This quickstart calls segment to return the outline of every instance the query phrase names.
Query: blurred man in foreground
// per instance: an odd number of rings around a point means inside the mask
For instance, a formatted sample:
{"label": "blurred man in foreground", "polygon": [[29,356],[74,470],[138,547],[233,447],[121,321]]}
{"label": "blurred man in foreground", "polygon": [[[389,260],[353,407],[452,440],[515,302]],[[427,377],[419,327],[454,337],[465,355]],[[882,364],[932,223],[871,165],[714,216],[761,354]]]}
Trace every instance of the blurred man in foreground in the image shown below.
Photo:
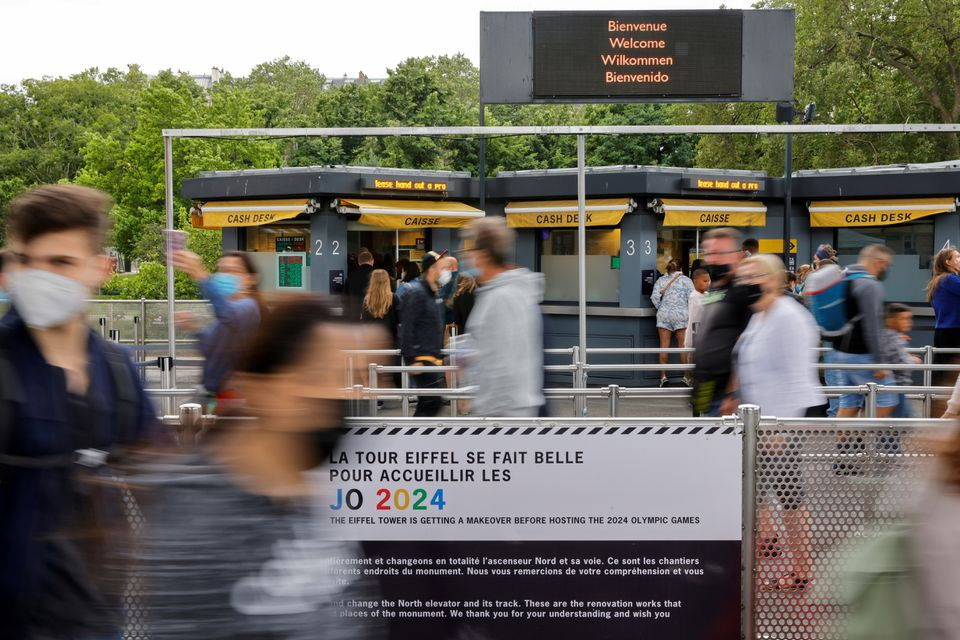
{"label": "blurred man in foreground", "polygon": [[750,305],[756,302],[756,293],[745,287],[734,285],[734,272],[744,256],[740,232],[732,228],[717,228],[706,233],[703,238],[703,252],[704,264],[710,276],[711,287],[703,302],[703,313],[696,337],[693,408],[694,415],[718,416],[727,394],[731,373],[733,348],[752,316]]}
{"label": "blurred man in foreground", "polygon": [[0,638],[88,640],[121,637],[120,597],[124,577],[108,571],[110,552],[115,551],[124,526],[123,507],[118,493],[98,482],[120,447],[141,442],[153,424],[155,414],[126,355],[91,331],[85,319],[85,301],[109,275],[109,260],[102,253],[109,201],[100,191],[73,185],[46,185],[26,193],[12,203],[8,220],[8,256],[6,276],[13,308],[0,322],[0,609]]}
{"label": "blurred man in foreground", "polygon": [[471,381],[478,387],[471,411],[473,415],[488,416],[535,417],[544,403],[543,389],[543,352],[542,319],[539,306],[543,290],[541,277],[525,269],[510,265],[510,257],[516,245],[515,232],[500,218],[490,217],[474,222],[469,231],[474,247],[469,253],[480,284],[475,305],[467,323],[467,332],[474,338],[475,350],[471,363]]}

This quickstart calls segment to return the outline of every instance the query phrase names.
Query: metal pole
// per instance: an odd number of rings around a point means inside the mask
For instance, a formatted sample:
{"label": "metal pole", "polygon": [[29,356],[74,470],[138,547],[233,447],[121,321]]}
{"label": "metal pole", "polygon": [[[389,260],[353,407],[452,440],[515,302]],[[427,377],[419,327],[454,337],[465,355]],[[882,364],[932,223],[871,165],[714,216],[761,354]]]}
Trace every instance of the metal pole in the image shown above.
{"label": "metal pole", "polygon": [[112,328],[109,332],[109,338],[111,342],[120,343],[120,331]]}
{"label": "metal pole", "polygon": [[395,266],[399,261],[400,257],[399,256],[399,229],[395,229]]}
{"label": "metal pole", "polygon": [[[174,270],[171,262],[168,258],[167,265],[167,278],[168,346],[171,359],[171,369],[170,373],[171,385],[175,386],[176,382],[175,372],[173,368],[173,360],[176,356],[176,335],[174,318],[175,314],[175,303]],[[173,176],[172,137],[165,135],[164,140],[165,201],[166,221],[166,229],[171,232],[174,228]]]}
{"label": "metal pole", "polygon": [[742,518],[742,578],[741,582],[742,594],[742,637],[748,640],[755,640],[754,611],[756,549],[755,544],[756,512],[756,459],[758,431],[761,415],[760,408],[756,405],[739,405],[737,412],[743,429],[742,440],[743,451],[742,456],[743,465]]}
{"label": "metal pole", "polygon": [[[923,403],[923,418],[930,418],[932,411],[932,397],[930,393],[925,393]],[[924,365],[932,365],[934,361],[933,347],[929,345],[924,346]],[[923,371],[923,386],[928,387],[932,386],[932,370],[928,368]],[[903,398],[901,402],[907,402],[907,398]]]}
{"label": "metal pole", "polygon": [[[455,325],[451,329],[450,341],[449,344],[451,353],[449,359],[450,366],[457,366],[456,346],[457,338],[457,329]],[[450,413],[451,417],[458,417],[458,400],[456,396],[454,397],[449,398],[451,408]],[[454,389],[459,388],[458,375],[458,370],[450,371],[451,375],[450,379],[451,381],[450,387]]]}
{"label": "metal pole", "polygon": [[[378,366],[375,362],[368,365],[368,386],[371,388],[378,388],[377,380],[378,376],[377,370]],[[371,395],[369,402],[369,415],[376,416],[378,408],[378,397],[375,395]]]}
{"label": "metal pole", "polygon": [[[577,138],[577,163],[578,221],[578,262],[579,308],[578,312],[579,332],[580,361],[581,365],[586,365],[587,344],[586,321],[586,260],[585,217],[585,137],[582,133]],[[586,403],[584,402],[582,407],[583,411],[580,415],[586,415]]]}
{"label": "metal pole", "polygon": [[[352,355],[347,357],[347,366],[345,374],[345,388],[352,388],[354,385],[354,359]],[[350,401],[350,409],[349,413],[354,416],[359,415],[359,407],[357,406],[356,395]]]}
{"label": "metal pole", "polygon": [[[485,166],[486,144],[485,136],[481,135],[479,138],[479,161],[478,165],[479,183],[479,208],[485,211]],[[485,103],[481,100],[479,104],[479,123],[480,127],[485,127]]]}
{"label": "metal pole", "polygon": [[107,319],[104,317],[99,317],[98,319],[99,331],[101,338],[106,339],[107,337]]}
{"label": "metal pole", "polygon": [[875,382],[869,382],[865,385],[867,390],[865,402],[865,412],[867,418],[877,418],[877,402],[878,384]]}
{"label": "metal pole", "polygon": [[783,249],[783,261],[788,271],[792,271],[795,267],[790,264],[790,242],[791,230],[790,217],[792,206],[792,134],[786,133],[785,160],[784,195]]}
{"label": "metal pole", "polygon": [[[401,401],[402,415],[404,417],[409,417],[409,396],[403,393]],[[404,390],[411,388],[410,385],[409,371],[401,371],[401,385]]]}
{"label": "metal pole", "polygon": [[[162,356],[157,358],[157,365],[160,370],[160,383],[161,389],[167,390],[176,388],[172,385],[172,381],[170,373],[173,367],[173,358],[170,356]],[[164,415],[172,414],[173,399],[165,396],[162,399],[162,411]]]}
{"label": "metal pole", "polygon": [[614,418],[618,416],[618,408],[619,392],[620,388],[619,385],[614,384],[608,386],[609,394],[609,417]]}
{"label": "metal pole", "polygon": [[[574,367],[572,374],[572,388],[578,389],[584,387],[582,377],[583,370],[580,360],[580,348],[577,346],[572,346],[572,363]],[[586,400],[584,396],[578,395],[573,395],[574,405],[574,416],[580,416],[584,415],[584,407]]]}
{"label": "metal pole", "polygon": [[696,243],[695,248],[696,254],[696,259],[700,259],[700,237],[701,231],[700,227],[696,227]]}
{"label": "metal pole", "polygon": [[146,325],[147,321],[146,308],[146,299],[141,297],[140,302],[140,317],[143,324],[142,330],[143,330],[141,342],[140,344],[146,344]]}

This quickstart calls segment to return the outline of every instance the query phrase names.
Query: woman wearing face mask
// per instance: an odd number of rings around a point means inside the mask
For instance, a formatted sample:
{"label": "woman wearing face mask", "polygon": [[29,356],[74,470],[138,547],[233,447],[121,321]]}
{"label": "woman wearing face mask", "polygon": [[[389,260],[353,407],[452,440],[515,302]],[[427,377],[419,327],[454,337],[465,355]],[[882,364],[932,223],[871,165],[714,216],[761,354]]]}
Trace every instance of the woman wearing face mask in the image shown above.
{"label": "woman wearing face mask", "polygon": [[[206,270],[200,257],[190,251],[176,251],[172,257],[172,265],[186,274],[198,284],[203,296],[210,301],[215,317],[214,323],[196,332],[204,360],[202,384],[207,395],[216,399],[218,404],[234,399],[238,396],[226,383],[233,370],[241,349],[256,331],[261,321],[263,314],[258,287],[259,277],[253,262],[247,254],[240,252],[226,254],[218,260],[217,272],[212,275]],[[190,331],[197,331],[195,319],[187,311],[177,316],[178,326]]]}
{"label": "woman wearing face mask", "polygon": [[[811,315],[800,303],[785,295],[786,273],[782,261],[774,255],[762,254],[745,259],[738,268],[736,280],[754,313],[734,349],[734,376],[738,385],[739,402],[760,405],[763,414],[786,418],[821,415],[825,399],[820,390],[815,349],[819,344],[819,331]],[[786,537],[783,541],[773,526],[773,511],[768,508],[760,512],[760,555],[780,555],[784,546],[789,545],[793,561],[791,571],[766,577],[768,588],[780,591],[803,591],[808,587],[811,574],[809,513],[805,504],[800,471],[800,444],[791,438],[771,444],[777,448],[776,463],[787,469],[775,498],[780,503]]]}
{"label": "woman wearing face mask", "polygon": [[322,471],[338,441],[343,420],[342,385],[347,364],[345,350],[361,344],[377,348],[377,327],[337,324],[319,298],[296,294],[277,304],[238,361],[232,382],[247,402],[218,421],[200,439],[196,448],[164,456],[149,455],[131,484],[149,493],[137,567],[144,584],[144,598],[153,640],[183,638],[260,638],[278,640],[317,638],[339,640],[383,637],[378,626],[358,617],[342,617],[339,601],[378,599],[376,579],[350,576],[339,570],[339,562],[350,565],[360,551],[355,543],[337,541],[324,530],[336,488],[327,484],[329,474]]}

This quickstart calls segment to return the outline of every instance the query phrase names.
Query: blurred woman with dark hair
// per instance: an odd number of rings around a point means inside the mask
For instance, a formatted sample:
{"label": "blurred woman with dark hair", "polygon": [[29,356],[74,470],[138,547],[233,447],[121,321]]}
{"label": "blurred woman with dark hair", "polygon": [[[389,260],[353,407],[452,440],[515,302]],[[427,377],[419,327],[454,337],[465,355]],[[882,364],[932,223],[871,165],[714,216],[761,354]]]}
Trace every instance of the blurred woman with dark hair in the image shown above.
{"label": "blurred woman with dark hair", "polygon": [[199,256],[189,251],[176,251],[172,257],[173,265],[196,282],[205,298],[209,300],[215,316],[215,322],[200,330],[192,313],[179,312],[176,319],[178,327],[196,333],[204,360],[202,383],[205,393],[220,403],[236,398],[236,392],[225,384],[232,372],[242,347],[256,331],[264,315],[264,310],[259,290],[259,275],[250,256],[242,252],[227,253],[218,262],[216,273],[210,275]]}
{"label": "blurred woman with dark hair", "polygon": [[186,637],[211,639],[256,638],[287,640],[306,638],[371,638],[376,630],[369,622],[341,616],[337,601],[376,598],[376,586],[367,579],[351,578],[336,570],[338,558],[348,562],[358,554],[356,545],[327,539],[322,530],[328,519],[319,517],[319,504],[328,504],[317,468],[326,463],[340,435],[343,422],[342,388],[347,358],[344,349],[357,347],[357,337],[372,333],[366,328],[334,321],[325,304],[314,296],[296,295],[277,304],[239,361],[230,383],[245,400],[245,406],[216,422],[192,451],[149,458],[132,484],[145,492],[145,526],[140,546],[138,572],[142,577],[151,639],[162,640]]}

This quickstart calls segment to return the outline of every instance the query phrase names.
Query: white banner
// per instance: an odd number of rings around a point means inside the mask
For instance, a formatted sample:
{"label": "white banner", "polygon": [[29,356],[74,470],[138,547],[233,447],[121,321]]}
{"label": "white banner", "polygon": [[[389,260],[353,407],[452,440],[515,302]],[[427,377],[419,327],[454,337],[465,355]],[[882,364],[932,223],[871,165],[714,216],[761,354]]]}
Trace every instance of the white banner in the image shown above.
{"label": "white banner", "polygon": [[737,541],[741,539],[741,436],[731,427],[583,427],[549,428],[539,426],[502,429],[490,427],[423,428],[419,427],[352,428],[337,447],[324,471],[327,488],[321,507],[327,530],[335,539],[373,541]]}

